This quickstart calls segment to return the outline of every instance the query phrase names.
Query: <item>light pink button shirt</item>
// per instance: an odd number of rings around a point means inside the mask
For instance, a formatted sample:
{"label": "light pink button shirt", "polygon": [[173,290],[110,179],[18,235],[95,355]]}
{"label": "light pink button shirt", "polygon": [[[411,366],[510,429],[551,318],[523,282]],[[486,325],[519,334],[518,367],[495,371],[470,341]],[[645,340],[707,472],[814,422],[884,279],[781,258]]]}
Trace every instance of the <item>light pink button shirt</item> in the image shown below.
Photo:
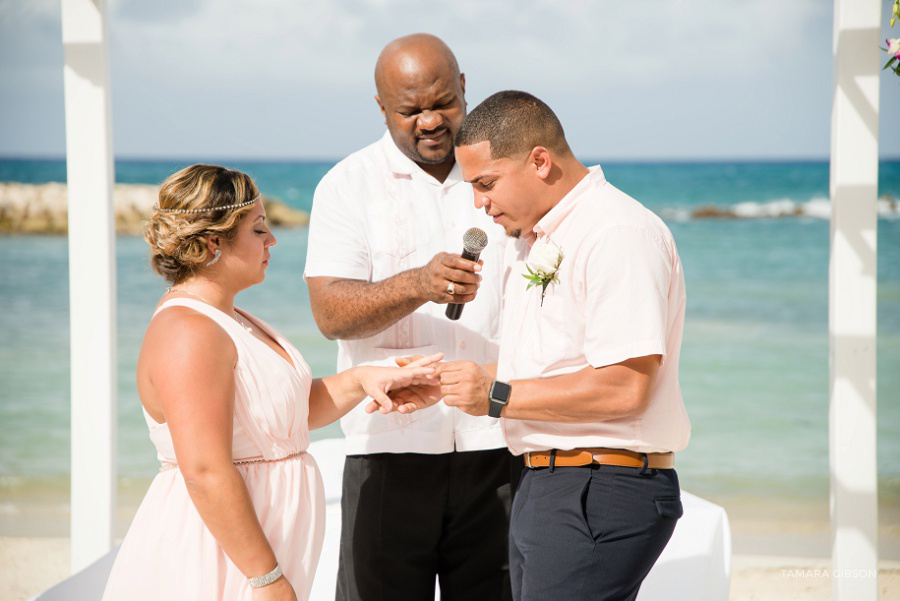
{"label": "light pink button shirt", "polygon": [[[502,381],[552,376],[576,372],[588,366],[602,367],[637,357],[657,354],[664,356],[648,407],[642,416],[575,424],[502,419],[507,443],[514,454],[542,450],[605,447],[647,452],[679,451],[687,445],[691,427],[680,393],[678,370],[686,297],[682,267],[673,237],[663,222],[645,207],[607,182],[600,168],[596,167],[535,226],[533,235],[507,246],[500,353],[497,378]],[[528,281],[524,277],[529,254],[549,241],[560,247],[564,255],[557,273],[559,281],[548,286],[542,304],[540,285],[527,290]]]}

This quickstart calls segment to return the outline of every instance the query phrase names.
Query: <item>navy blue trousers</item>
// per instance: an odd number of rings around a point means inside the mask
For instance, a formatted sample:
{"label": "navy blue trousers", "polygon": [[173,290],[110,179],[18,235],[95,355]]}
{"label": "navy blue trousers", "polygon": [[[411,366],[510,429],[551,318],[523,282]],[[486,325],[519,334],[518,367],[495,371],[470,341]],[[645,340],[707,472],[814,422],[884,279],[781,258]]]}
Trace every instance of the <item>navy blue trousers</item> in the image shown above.
{"label": "navy blue trousers", "polygon": [[677,474],[674,469],[658,470],[596,465],[592,466],[525,469],[513,503],[510,528],[510,578],[514,601],[612,601],[635,600],[642,582],[667,544],[683,511]]}

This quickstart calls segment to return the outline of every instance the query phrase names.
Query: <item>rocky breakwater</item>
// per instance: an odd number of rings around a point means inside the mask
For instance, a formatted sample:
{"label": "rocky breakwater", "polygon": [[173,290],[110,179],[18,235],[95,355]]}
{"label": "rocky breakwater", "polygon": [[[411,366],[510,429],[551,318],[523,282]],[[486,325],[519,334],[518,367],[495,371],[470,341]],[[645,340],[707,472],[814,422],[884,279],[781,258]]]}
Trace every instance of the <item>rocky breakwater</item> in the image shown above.
{"label": "rocky breakwater", "polygon": [[[0,234],[66,234],[68,226],[68,204],[66,183],[29,184],[14,182],[0,182]],[[127,235],[141,234],[142,225],[151,212],[157,200],[158,186],[141,184],[115,184],[113,192],[116,233]],[[290,207],[278,200],[263,196],[269,224],[275,226],[295,227],[308,225],[309,217],[307,213]]]}

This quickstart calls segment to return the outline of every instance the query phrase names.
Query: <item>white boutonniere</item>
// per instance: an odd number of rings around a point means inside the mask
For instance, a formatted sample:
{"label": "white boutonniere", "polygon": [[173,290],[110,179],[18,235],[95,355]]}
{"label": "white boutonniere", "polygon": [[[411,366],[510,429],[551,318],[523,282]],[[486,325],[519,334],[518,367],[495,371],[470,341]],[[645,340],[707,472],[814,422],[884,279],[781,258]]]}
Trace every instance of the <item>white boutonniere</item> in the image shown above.
{"label": "white boutonniere", "polygon": [[527,273],[522,276],[529,281],[527,289],[540,285],[542,289],[541,298],[541,306],[548,285],[559,281],[557,273],[564,255],[561,248],[553,242],[548,240],[545,244],[533,250],[526,264]]}

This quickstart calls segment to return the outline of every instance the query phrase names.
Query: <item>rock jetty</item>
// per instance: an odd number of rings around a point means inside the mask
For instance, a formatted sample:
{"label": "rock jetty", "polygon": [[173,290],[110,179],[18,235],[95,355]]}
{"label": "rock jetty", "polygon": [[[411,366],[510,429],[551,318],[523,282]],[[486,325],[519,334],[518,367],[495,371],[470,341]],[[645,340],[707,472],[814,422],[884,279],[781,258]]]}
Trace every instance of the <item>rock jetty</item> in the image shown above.
{"label": "rock jetty", "polygon": [[[66,183],[29,184],[14,182],[0,182],[0,235],[16,233],[27,234],[66,234],[68,226],[68,208]],[[152,211],[152,206],[157,202],[158,186],[141,184],[115,184],[113,196],[114,200],[116,233],[126,235],[136,235],[141,233],[142,224]],[[268,222],[276,226],[295,227],[308,225],[309,216],[306,212],[291,208],[279,200],[263,196]]]}

